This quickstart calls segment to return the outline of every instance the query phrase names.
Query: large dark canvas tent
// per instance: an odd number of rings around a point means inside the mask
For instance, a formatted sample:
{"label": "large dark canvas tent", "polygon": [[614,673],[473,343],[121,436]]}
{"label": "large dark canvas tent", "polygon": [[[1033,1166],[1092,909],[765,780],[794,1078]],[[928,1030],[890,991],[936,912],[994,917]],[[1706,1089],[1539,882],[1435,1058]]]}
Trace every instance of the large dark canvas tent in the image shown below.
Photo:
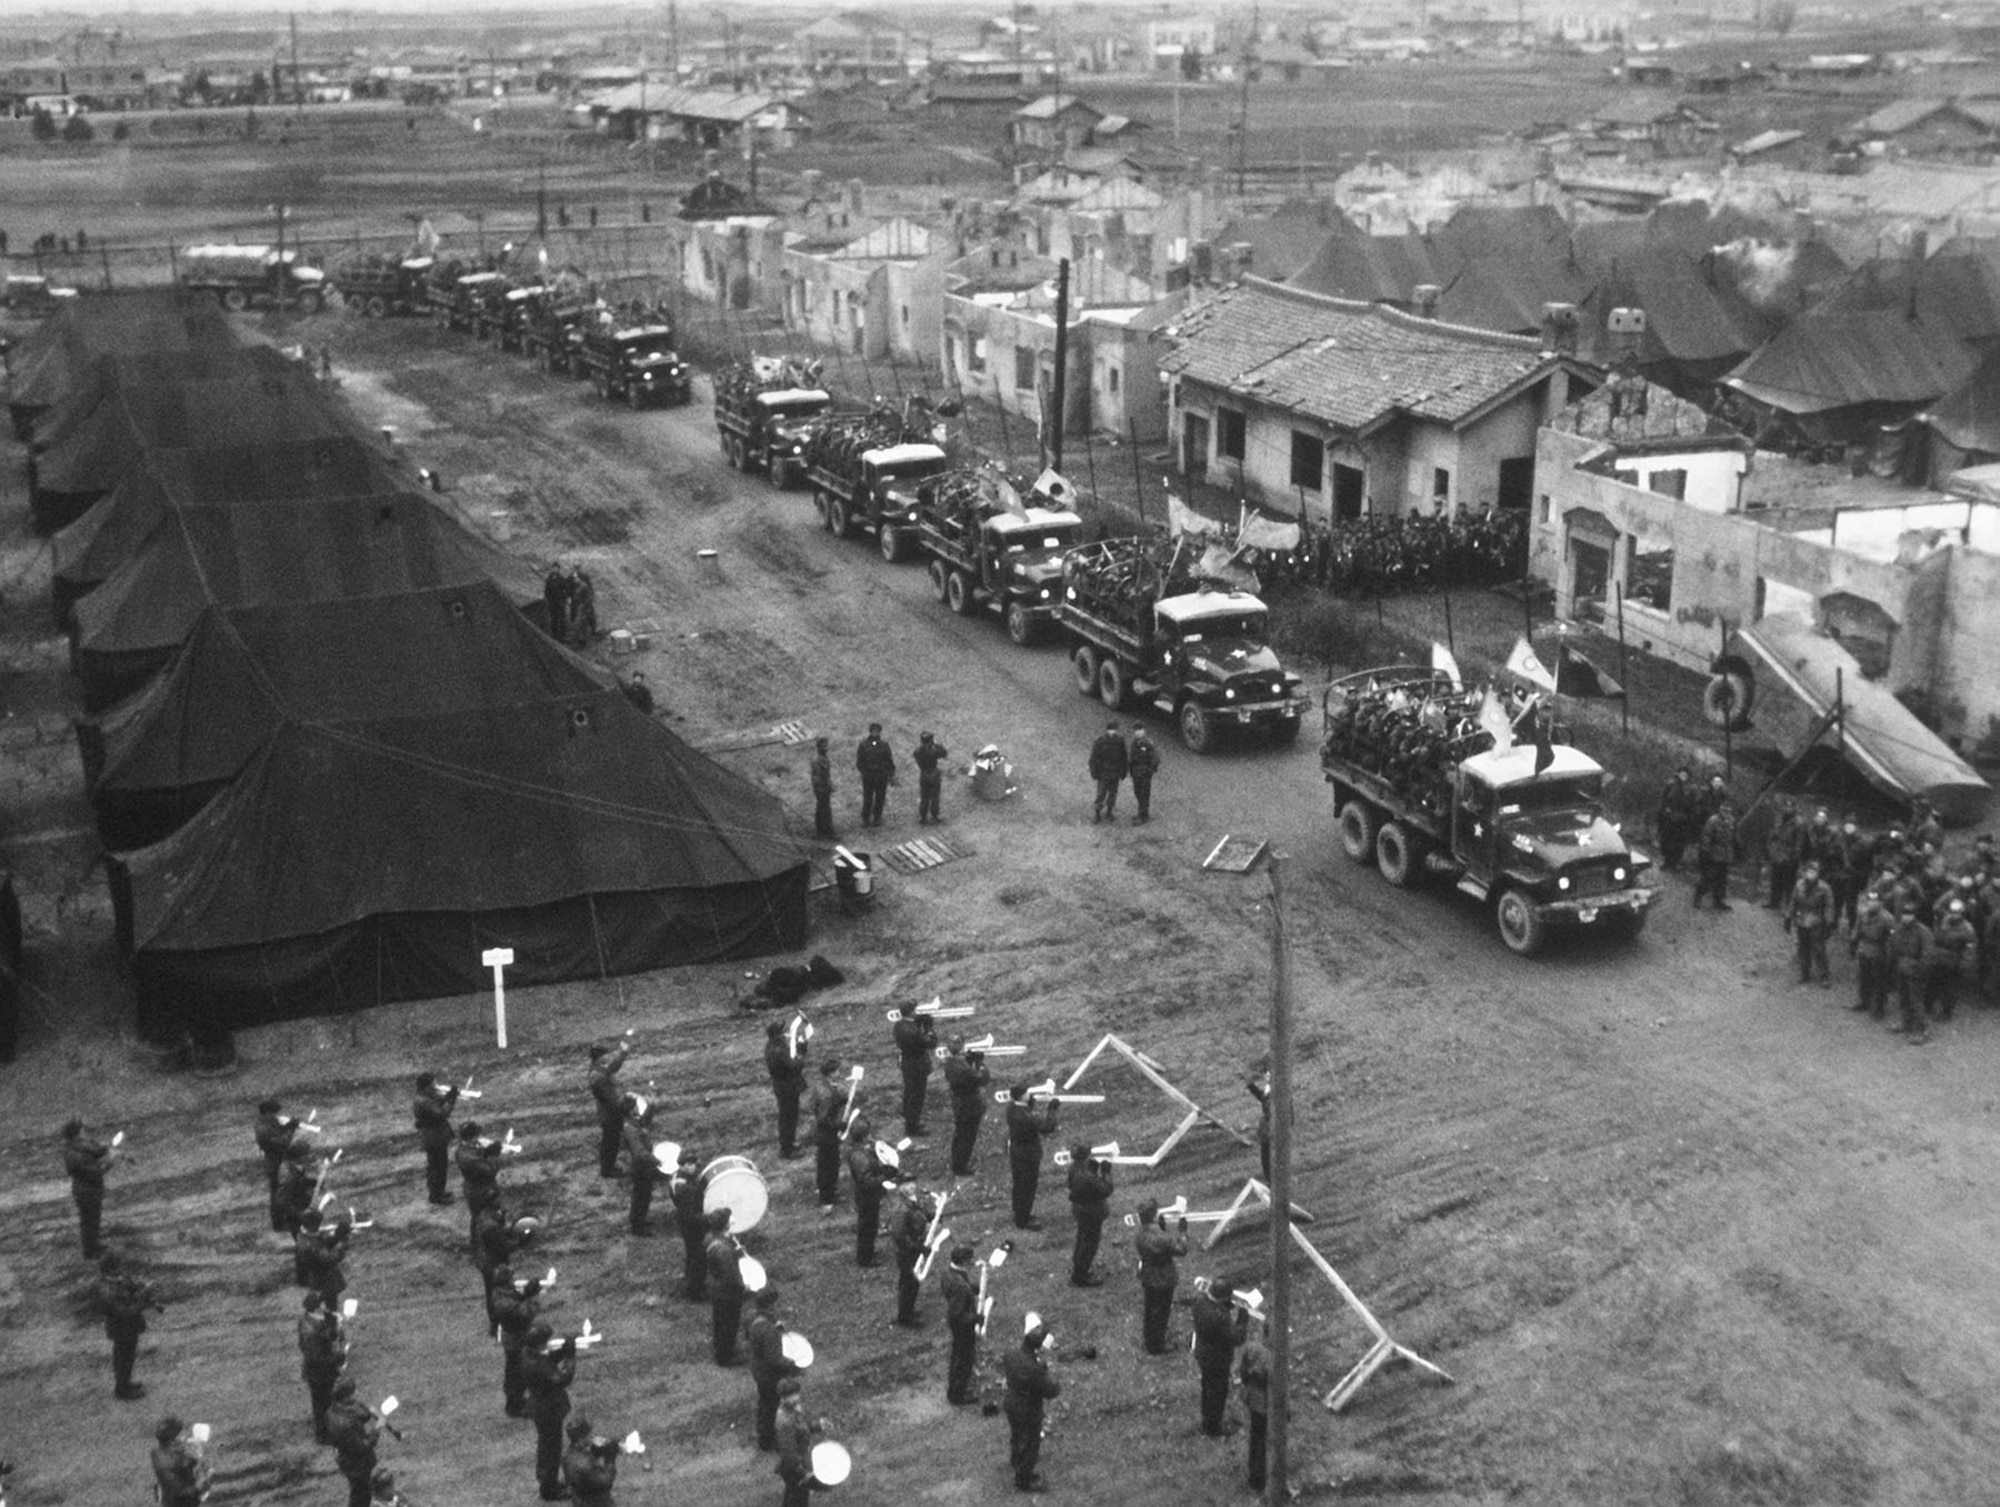
{"label": "large dark canvas tent", "polygon": [[359,724],[286,726],[222,795],[164,843],[126,855],[115,866],[114,892],[121,935],[132,949],[142,1033],[208,1036],[274,1019],[475,990],[487,981],[480,953],[498,945],[515,951],[509,979],[529,984],[602,977],[797,947],[805,936],[808,857],[780,803],[684,744],[613,690],[519,705]]}
{"label": "large dark canvas tent", "polygon": [[168,670],[99,721],[78,728],[102,838],[114,850],[160,841],[212,798],[289,722],[341,723],[527,703],[607,688],[607,674],[541,632],[490,581],[383,596],[313,603],[207,608]]}
{"label": "large dark canvas tent", "polygon": [[10,413],[17,439],[29,440],[40,415],[74,391],[95,359],[106,354],[135,354],[197,348],[226,348],[242,345],[233,327],[212,301],[161,290],[72,299],[22,340],[11,355]]}
{"label": "large dark canvas tent", "polygon": [[372,497],[183,509],[117,572],[76,604],[75,662],[86,711],[101,712],[159,672],[208,606],[295,603],[378,596],[428,587],[492,580],[519,606],[541,611],[542,583],[534,569],[487,541],[419,493],[391,492]]}
{"label": "large dark canvas tent", "polygon": [[148,451],[141,466],[57,534],[53,542],[53,597],[58,624],[68,627],[72,602],[111,575],[146,543],[175,507],[348,498],[399,490],[404,484],[399,467],[372,442],[354,436],[316,439],[287,439],[191,449]]}
{"label": "large dark canvas tent", "polygon": [[[149,450],[182,449],[283,438],[297,440],[362,436],[358,421],[300,365],[266,348],[204,362],[209,372],[162,383],[120,381],[108,387],[94,405],[77,399],[76,420],[59,439],[29,460],[30,504],[38,530],[48,531],[70,523],[138,467]],[[69,404],[48,417],[69,416]]]}

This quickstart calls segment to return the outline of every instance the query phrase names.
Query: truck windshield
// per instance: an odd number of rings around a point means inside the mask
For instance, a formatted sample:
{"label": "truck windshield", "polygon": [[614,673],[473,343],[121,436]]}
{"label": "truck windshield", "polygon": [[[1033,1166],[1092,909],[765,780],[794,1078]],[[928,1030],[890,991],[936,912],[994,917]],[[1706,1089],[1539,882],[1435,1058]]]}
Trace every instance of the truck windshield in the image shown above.
{"label": "truck windshield", "polygon": [[878,467],[877,475],[885,479],[905,480],[925,478],[939,473],[947,468],[947,461],[941,456],[896,462]]}
{"label": "truck windshield", "polygon": [[1538,815],[1574,810],[1580,825],[1587,825],[1598,815],[1604,776],[1594,773],[1535,781],[1506,787],[1502,793],[1499,816]]}
{"label": "truck windshield", "polygon": [[1181,640],[1188,643],[1231,638],[1241,638],[1261,641],[1265,633],[1265,620],[1263,615],[1254,613],[1216,615],[1183,622],[1179,629]]}
{"label": "truck windshield", "polygon": [[1065,525],[1031,531],[1024,531],[1005,535],[1002,542],[1003,553],[1010,556],[1032,552],[1067,550],[1081,542],[1081,525]]}
{"label": "truck windshield", "polygon": [[767,413],[774,417],[791,418],[800,418],[816,416],[825,410],[827,404],[821,399],[799,399],[777,403],[766,403],[762,405]]}
{"label": "truck windshield", "polygon": [[630,358],[641,358],[653,356],[664,356],[672,353],[671,346],[668,342],[655,338],[647,338],[621,343],[620,348],[623,354]]}

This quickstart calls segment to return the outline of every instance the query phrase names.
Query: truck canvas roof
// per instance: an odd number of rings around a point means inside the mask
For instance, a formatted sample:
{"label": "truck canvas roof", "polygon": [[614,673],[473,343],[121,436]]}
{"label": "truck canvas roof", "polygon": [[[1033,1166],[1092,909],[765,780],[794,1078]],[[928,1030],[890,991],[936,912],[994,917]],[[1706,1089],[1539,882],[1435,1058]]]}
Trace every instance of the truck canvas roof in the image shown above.
{"label": "truck canvas roof", "polygon": [[862,459],[866,463],[878,466],[892,466],[936,460],[941,461],[945,458],[943,450],[932,444],[910,443],[894,445],[870,450],[863,453]]}
{"label": "truck canvas roof", "polygon": [[[185,255],[192,259],[215,260],[251,260],[262,261],[275,255],[274,248],[268,245],[222,244],[210,244],[186,248]],[[287,260],[292,259],[296,253],[288,250],[285,254]]]}
{"label": "truck canvas roof", "polygon": [[996,533],[1004,534],[1046,528],[1081,526],[1080,516],[1070,511],[1029,508],[1022,514],[1007,512],[994,513],[987,521],[987,526]]}
{"label": "truck canvas roof", "polygon": [[504,296],[506,301],[520,301],[536,295],[545,293],[549,291],[542,285],[522,287],[509,290]]}
{"label": "truck canvas roof", "polygon": [[621,342],[649,337],[656,338],[671,338],[672,330],[665,325],[650,324],[621,328],[614,331],[611,338]]}
{"label": "truck canvas roof", "polygon": [[1156,603],[1156,611],[1160,617],[1174,623],[1196,622],[1210,618],[1266,611],[1266,605],[1254,594],[1237,591],[1200,591],[1163,598]]}
{"label": "truck canvas roof", "polygon": [[771,407],[813,401],[824,403],[831,402],[830,393],[817,389],[790,388],[761,392],[756,395],[756,401],[760,404]]}
{"label": "truck canvas roof", "polygon": [[1460,767],[1469,775],[1495,788],[1526,783],[1536,778],[1553,778],[1602,773],[1602,766],[1575,748],[1564,745],[1553,746],[1553,762],[1537,776],[1535,769],[1538,748],[1532,744],[1518,744],[1504,751],[1489,751],[1465,759]]}
{"label": "truck canvas roof", "polygon": [[482,271],[461,276],[458,281],[460,286],[489,283],[501,279],[501,274],[496,271]]}
{"label": "truck canvas roof", "polygon": [[413,271],[427,270],[434,265],[435,259],[429,256],[420,256],[403,259],[400,264],[403,269]]}

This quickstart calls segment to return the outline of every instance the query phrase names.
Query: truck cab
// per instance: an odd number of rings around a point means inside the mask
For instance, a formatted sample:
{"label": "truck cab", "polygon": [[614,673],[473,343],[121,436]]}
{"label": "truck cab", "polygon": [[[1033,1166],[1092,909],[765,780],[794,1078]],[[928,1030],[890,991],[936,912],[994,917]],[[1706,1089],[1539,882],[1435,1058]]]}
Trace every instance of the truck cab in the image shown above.
{"label": "truck cab", "polygon": [[507,289],[500,302],[496,331],[498,344],[502,350],[521,350],[526,332],[539,317],[540,311],[552,291],[546,286],[538,283]]}
{"label": "truck cab", "polygon": [[1198,751],[1210,744],[1220,727],[1267,723],[1278,741],[1289,742],[1297,737],[1304,702],[1300,677],[1286,671],[1267,642],[1268,610],[1260,598],[1242,591],[1202,590],[1161,598],[1153,608],[1153,645],[1158,658],[1160,692],[1174,703],[1184,743]]}
{"label": "truck cab", "polygon": [[803,456],[813,423],[831,408],[831,394],[819,388],[783,388],[756,393],[753,399],[757,427],[761,430],[765,461],[772,484],[783,490],[803,471]]}
{"label": "truck cab", "polygon": [[918,483],[948,469],[946,453],[937,445],[925,443],[903,443],[866,450],[860,456],[860,469],[851,500],[851,521],[877,527],[881,555],[892,564],[906,559],[914,540],[919,508]]}
{"label": "truck cab", "polygon": [[982,588],[995,595],[1019,591],[1049,611],[1062,592],[1062,556],[1082,542],[1083,521],[1072,511],[1028,507],[1021,513],[997,511],[986,516],[980,523]]}
{"label": "truck cab", "polygon": [[665,324],[644,324],[614,327],[587,337],[585,344],[586,360],[600,396],[625,397],[635,409],[649,402],[686,402],[690,389],[687,369],[674,350],[674,331]]}

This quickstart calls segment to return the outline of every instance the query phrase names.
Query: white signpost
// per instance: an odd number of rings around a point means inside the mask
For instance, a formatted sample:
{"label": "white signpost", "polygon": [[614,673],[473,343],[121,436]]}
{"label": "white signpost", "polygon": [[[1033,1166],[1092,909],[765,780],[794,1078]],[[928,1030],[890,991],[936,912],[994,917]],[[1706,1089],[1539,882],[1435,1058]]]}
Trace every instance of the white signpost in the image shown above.
{"label": "white signpost", "polygon": [[507,1047],[507,1032],[504,975],[504,970],[514,962],[515,954],[511,948],[495,948],[482,951],[481,962],[492,970],[494,985],[494,1004],[497,1046],[503,1049]]}

